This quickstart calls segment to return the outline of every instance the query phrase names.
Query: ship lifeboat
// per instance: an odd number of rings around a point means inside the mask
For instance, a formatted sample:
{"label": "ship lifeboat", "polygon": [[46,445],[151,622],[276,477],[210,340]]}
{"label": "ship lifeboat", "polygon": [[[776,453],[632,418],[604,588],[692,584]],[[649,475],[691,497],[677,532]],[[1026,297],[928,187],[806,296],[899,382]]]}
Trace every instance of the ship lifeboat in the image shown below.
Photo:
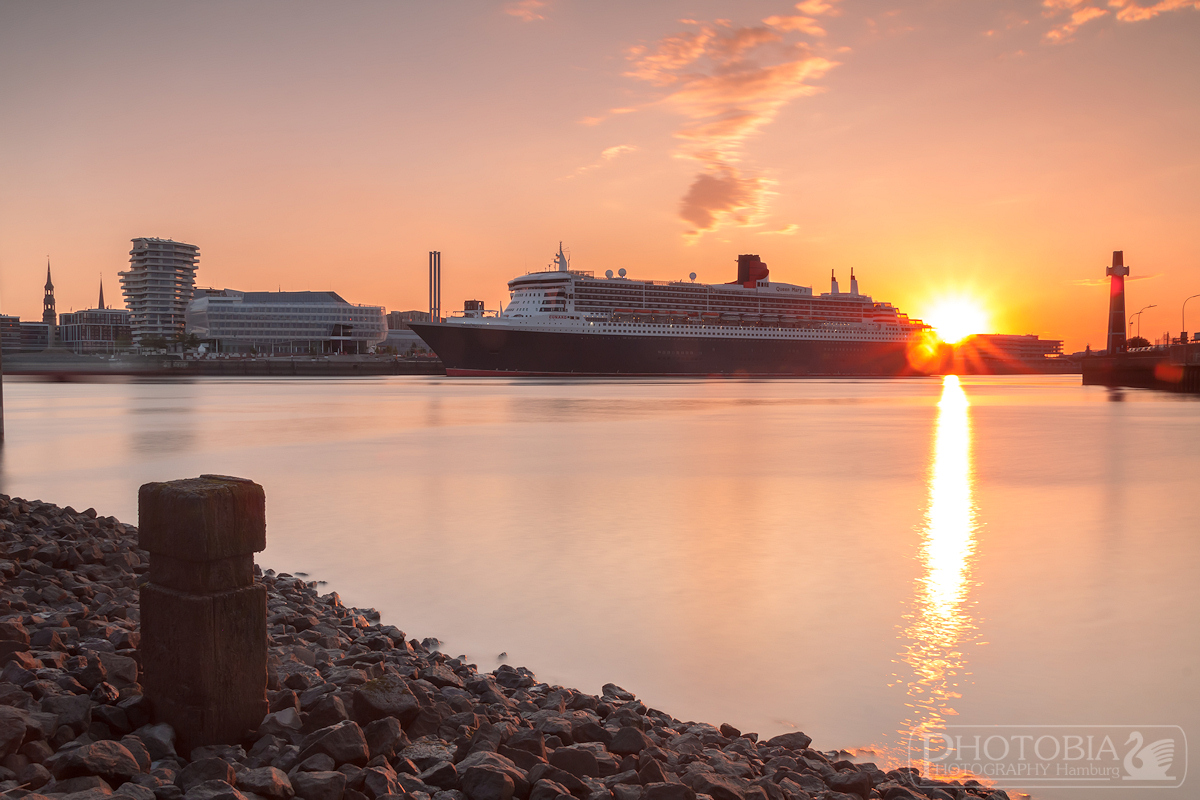
{"label": "ship lifeboat", "polygon": [[742,325],[754,325],[758,324],[762,321],[762,317],[760,315],[752,314],[742,314]]}
{"label": "ship lifeboat", "polygon": [[741,315],[737,314],[725,313],[727,314],[721,314],[720,320],[722,324],[728,324],[735,325],[740,324],[742,319]]}
{"label": "ship lifeboat", "polygon": [[762,315],[761,320],[763,325],[766,325],[772,327],[779,327],[780,317],[776,315]]}

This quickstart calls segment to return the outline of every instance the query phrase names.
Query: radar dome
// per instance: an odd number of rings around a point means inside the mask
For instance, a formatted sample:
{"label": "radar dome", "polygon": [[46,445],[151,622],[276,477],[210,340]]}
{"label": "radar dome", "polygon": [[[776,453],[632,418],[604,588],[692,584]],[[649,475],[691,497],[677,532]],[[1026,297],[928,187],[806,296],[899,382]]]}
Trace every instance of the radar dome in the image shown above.
{"label": "radar dome", "polygon": [[689,277],[691,281],[695,281],[698,275],[694,272],[689,273]]}
{"label": "radar dome", "polygon": [[620,268],[622,269],[619,269],[618,274],[621,278],[626,276],[626,271],[624,268]]}
{"label": "radar dome", "polygon": [[611,269],[607,270],[606,270],[605,274],[606,278],[610,279],[612,278],[614,273]]}

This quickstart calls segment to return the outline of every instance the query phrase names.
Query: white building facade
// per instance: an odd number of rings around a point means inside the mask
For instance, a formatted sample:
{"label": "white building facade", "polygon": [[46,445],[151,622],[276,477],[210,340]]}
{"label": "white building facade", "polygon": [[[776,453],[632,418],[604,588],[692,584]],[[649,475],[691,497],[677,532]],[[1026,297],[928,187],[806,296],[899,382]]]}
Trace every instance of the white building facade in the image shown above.
{"label": "white building facade", "polygon": [[130,252],[130,269],[119,273],[126,308],[130,311],[130,323],[134,341],[140,345],[148,337],[161,337],[169,341],[175,336],[184,333],[186,308],[192,298],[199,255],[198,246],[166,239],[150,238],[137,238],[132,240],[133,248]]}
{"label": "white building facade", "polygon": [[245,292],[227,289],[200,289],[187,307],[186,332],[214,344],[218,351],[227,353],[298,354],[366,353],[385,340],[387,333],[383,307],[351,304],[334,292]]}

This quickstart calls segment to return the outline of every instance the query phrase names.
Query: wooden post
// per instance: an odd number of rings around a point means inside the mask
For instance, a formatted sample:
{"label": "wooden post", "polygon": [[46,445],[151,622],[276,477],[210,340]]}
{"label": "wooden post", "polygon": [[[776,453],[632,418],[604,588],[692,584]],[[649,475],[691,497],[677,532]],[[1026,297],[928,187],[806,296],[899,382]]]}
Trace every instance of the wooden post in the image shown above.
{"label": "wooden post", "polygon": [[141,587],[141,649],[144,688],[157,721],[171,723],[177,734],[177,750],[184,756],[199,745],[236,743],[259,725],[267,710],[266,587],[254,581],[253,553],[265,549],[265,495],[261,486],[247,479],[202,474],[199,478],[141,485],[139,492],[139,544],[150,553],[149,583]]}

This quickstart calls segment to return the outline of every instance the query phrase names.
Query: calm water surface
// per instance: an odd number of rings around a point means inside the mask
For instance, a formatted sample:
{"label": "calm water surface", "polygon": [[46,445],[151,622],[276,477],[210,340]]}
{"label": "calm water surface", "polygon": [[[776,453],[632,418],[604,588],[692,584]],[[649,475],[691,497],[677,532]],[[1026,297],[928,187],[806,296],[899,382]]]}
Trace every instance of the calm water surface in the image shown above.
{"label": "calm water surface", "polygon": [[[822,747],[869,748],[884,762],[913,727],[935,729],[942,724],[1178,724],[1200,743],[1200,492],[1200,400],[1078,386],[1078,376],[877,381],[513,381],[426,378],[62,384],[7,382],[0,491],[135,520],[139,484],[215,472],[251,477],[268,492],[268,548],[259,563],[324,580],[349,603],[373,607],[414,637],[435,636],[489,670],[502,652],[547,680],[593,691],[612,680],[673,715],[773,734],[802,728]],[[1193,796],[1188,785],[1155,797]],[[1061,789],[1038,797],[1080,797]]]}

